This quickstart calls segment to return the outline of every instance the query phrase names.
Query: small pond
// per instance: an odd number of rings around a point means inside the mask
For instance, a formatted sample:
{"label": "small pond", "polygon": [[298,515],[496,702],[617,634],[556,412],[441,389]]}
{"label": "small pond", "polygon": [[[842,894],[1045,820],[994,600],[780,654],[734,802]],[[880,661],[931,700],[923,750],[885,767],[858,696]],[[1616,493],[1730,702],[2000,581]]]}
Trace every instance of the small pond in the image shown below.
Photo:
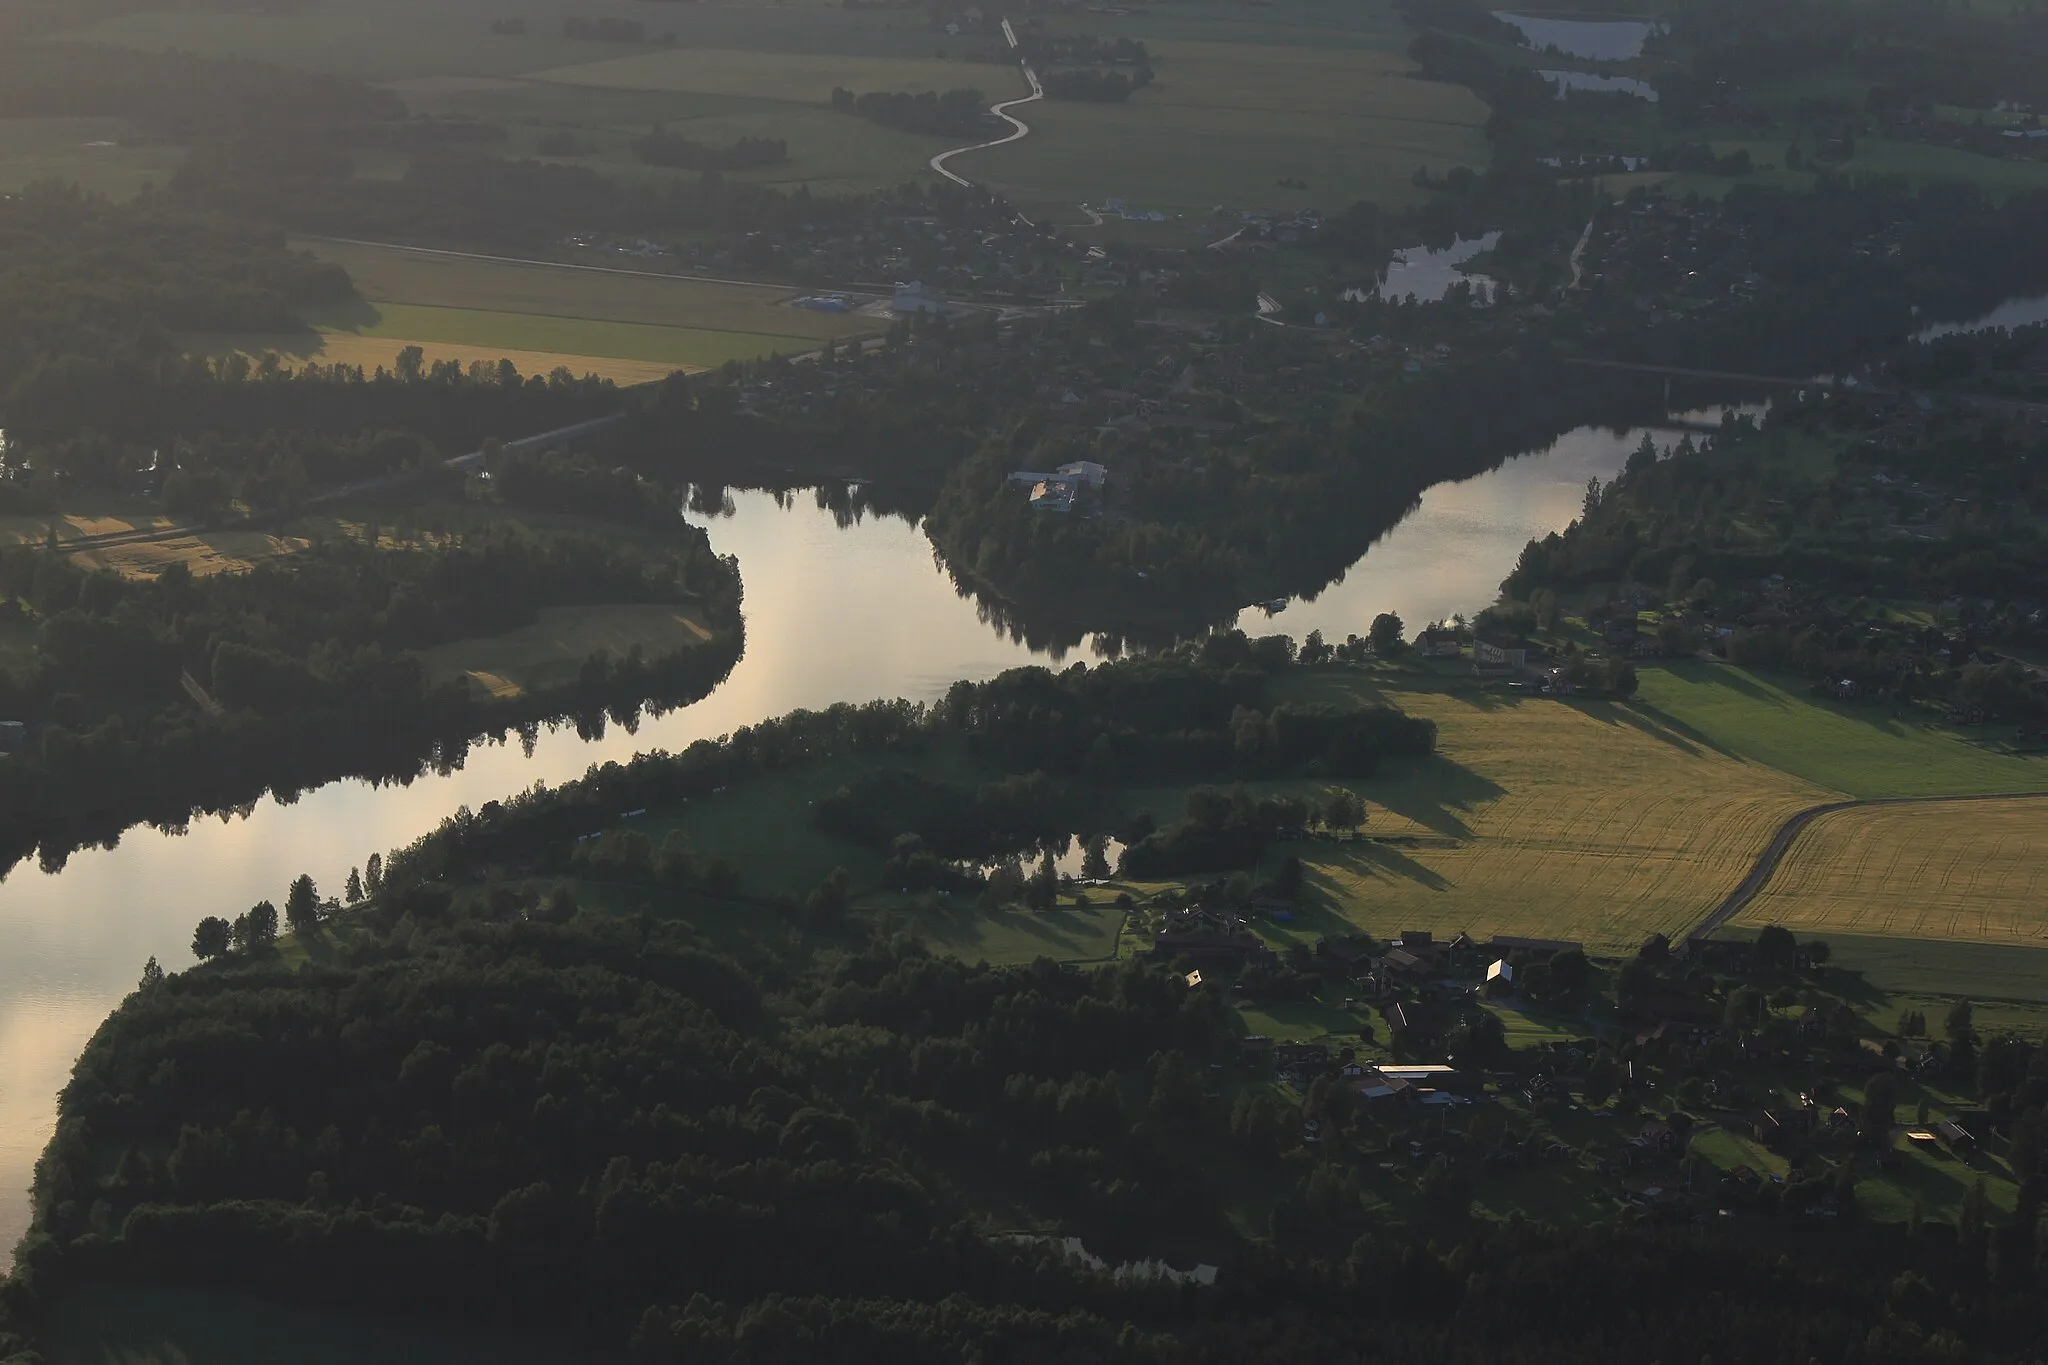
{"label": "small pond", "polygon": [[1485,275],[1464,273],[1462,264],[1498,244],[1501,234],[1495,231],[1474,239],[1456,238],[1450,247],[1438,249],[1418,246],[1396,250],[1383,279],[1375,289],[1354,288],[1343,294],[1346,301],[1361,302],[1373,294],[1386,302],[1412,298],[1420,303],[1440,301],[1457,284],[1470,283],[1478,295],[1491,299],[1496,283]]}

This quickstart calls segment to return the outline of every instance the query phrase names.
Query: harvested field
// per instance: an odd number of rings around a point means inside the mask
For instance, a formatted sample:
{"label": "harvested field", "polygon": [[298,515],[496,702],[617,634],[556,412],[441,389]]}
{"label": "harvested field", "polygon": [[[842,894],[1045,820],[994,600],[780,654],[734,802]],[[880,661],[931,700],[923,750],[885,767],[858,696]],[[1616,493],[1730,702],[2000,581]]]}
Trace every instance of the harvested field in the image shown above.
{"label": "harvested field", "polygon": [[1803,936],[1852,931],[1858,935],[1991,943],[2048,944],[2048,798],[1853,808],[1821,816],[1795,839],[1768,886],[1735,922],[1746,927],[1780,924]]}
{"label": "harvested field", "polygon": [[1473,690],[1463,694],[1379,689],[1368,679],[1320,674],[1299,690],[1320,700],[1390,703],[1440,724],[1440,756],[1352,785],[1370,804],[1369,841],[1286,846],[1308,864],[1310,885],[1327,914],[1306,915],[1298,928],[1312,935],[1349,923],[1383,936],[1410,928],[1562,938],[1610,948],[1633,948],[1652,932],[1682,933],[1739,882],[1783,818],[1830,795],[1790,775],[1698,746],[1624,706],[1509,699]]}
{"label": "harvested field", "polygon": [[[817,339],[881,330],[874,318],[822,313],[786,306],[807,291],[791,287],[702,280],[628,267],[607,269],[324,240],[306,240],[295,244],[348,270],[362,297],[377,305],[392,304],[526,316]],[[325,320],[336,326],[351,320],[338,314]]]}
{"label": "harvested field", "polygon": [[670,363],[548,351],[525,350],[487,345],[469,345],[409,337],[352,334],[345,332],[308,332],[283,334],[214,336],[187,338],[188,350],[207,355],[244,354],[256,359],[266,353],[277,355],[288,369],[307,363],[356,365],[367,371],[393,368],[399,351],[417,344],[425,354],[425,364],[451,359],[465,366],[510,360],[522,375],[549,374],[560,366],[577,376],[595,375],[623,386],[659,381],[680,369],[694,368]]}

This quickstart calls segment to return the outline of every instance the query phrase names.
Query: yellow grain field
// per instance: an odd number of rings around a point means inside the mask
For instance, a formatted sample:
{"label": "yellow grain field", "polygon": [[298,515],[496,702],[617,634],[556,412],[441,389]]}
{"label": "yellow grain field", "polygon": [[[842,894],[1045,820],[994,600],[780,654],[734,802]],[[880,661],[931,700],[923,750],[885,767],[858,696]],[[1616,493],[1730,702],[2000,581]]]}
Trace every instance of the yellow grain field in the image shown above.
{"label": "yellow grain field", "polygon": [[536,623],[501,635],[458,641],[426,651],[423,655],[432,680],[467,679],[472,688],[497,697],[516,697],[528,691],[564,685],[574,680],[586,658],[601,650],[622,658],[636,643],[649,659],[708,641],[711,631],[695,608],[658,604],[629,604],[583,608],[543,608]]}
{"label": "yellow grain field", "polygon": [[2036,945],[2048,939],[2048,798],[1858,807],[1819,817],[1795,839],[1768,886],[1736,921],[1743,926],[1782,925],[1800,934],[1834,932],[1873,936]]}
{"label": "yellow grain field", "polygon": [[[1355,786],[1371,806],[1370,842],[1303,845],[1310,885],[1341,916],[1380,936],[1411,928],[1565,938],[1605,947],[1633,948],[1652,932],[1676,933],[1693,925],[1739,882],[1784,818],[1833,794],[1768,767],[1723,756],[1618,705],[1393,690],[1357,700],[1385,700],[1440,726],[1439,757]],[[1355,693],[1370,689],[1331,680]]]}
{"label": "yellow grain field", "polygon": [[296,369],[305,363],[346,364],[372,372],[379,368],[394,369],[399,352],[415,344],[423,350],[425,365],[451,359],[466,367],[479,361],[490,366],[509,359],[522,375],[546,375],[563,366],[576,376],[595,375],[623,386],[662,380],[683,366],[658,362],[352,334],[344,332],[311,333],[211,336],[187,339],[188,350],[213,357],[239,353],[255,359],[267,353],[276,355],[285,369]]}

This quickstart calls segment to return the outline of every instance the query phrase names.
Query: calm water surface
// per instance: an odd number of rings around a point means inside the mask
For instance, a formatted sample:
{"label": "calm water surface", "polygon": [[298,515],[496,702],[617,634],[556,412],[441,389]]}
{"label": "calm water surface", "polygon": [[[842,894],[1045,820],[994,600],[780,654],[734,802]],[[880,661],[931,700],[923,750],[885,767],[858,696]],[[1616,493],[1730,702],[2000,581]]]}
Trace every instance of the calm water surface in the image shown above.
{"label": "calm water surface", "polygon": [[[1461,268],[1464,262],[1497,246],[1502,233],[1495,231],[1473,239],[1455,238],[1450,247],[1436,249],[1420,246],[1395,250],[1382,282],[1372,291],[1381,299],[1389,302],[1410,299],[1423,303],[1440,301],[1456,284],[1470,283],[1478,295],[1491,300],[1496,282],[1482,274],[1467,274]],[[1347,290],[1346,299],[1363,302],[1368,294],[1364,289]]]}
{"label": "calm water surface", "polygon": [[1654,22],[1635,20],[1579,20],[1496,12],[1494,16],[1517,28],[1538,52],[1554,47],[1567,55],[1593,60],[1617,61],[1630,60],[1641,55],[1648,37],[1660,26]]}
{"label": "calm water surface", "polygon": [[[958,677],[984,677],[1035,657],[1027,646],[989,625],[974,601],[958,595],[920,530],[898,519],[866,518],[843,528],[806,493],[785,502],[756,492],[733,496],[733,514],[709,520],[714,547],[739,558],[746,586],[747,654],[721,689],[700,703],[588,743],[569,728],[543,733],[530,759],[516,742],[476,748],[459,771],[399,787],[339,781],[286,805],[262,800],[246,818],[200,820],[181,836],[133,829],[116,849],[81,852],[57,875],[22,866],[0,884],[0,1226],[0,1247],[10,1250],[28,1221],[27,1186],[54,1117],[54,1097],[88,1038],[154,955],[171,971],[188,967],[191,929],[206,914],[232,915],[261,899],[281,900],[291,878],[308,871],[330,893],[372,852],[402,847],[459,807],[580,776],[590,765],[652,748],[671,749],[797,708],[886,696],[930,700]],[[1240,623],[1251,632],[1365,634],[1375,613],[1397,611],[1410,628],[1488,604],[1528,539],[1563,528],[1580,510],[1585,481],[1615,474],[1642,435],[1581,429],[1488,475],[1434,488],[1337,583],[1268,620],[1250,611]]]}

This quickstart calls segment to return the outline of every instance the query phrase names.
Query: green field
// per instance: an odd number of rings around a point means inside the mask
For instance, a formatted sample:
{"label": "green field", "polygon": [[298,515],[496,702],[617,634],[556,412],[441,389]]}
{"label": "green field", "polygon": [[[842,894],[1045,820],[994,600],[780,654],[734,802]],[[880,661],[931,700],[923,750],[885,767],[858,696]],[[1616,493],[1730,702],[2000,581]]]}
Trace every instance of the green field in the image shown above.
{"label": "green field", "polygon": [[[878,320],[851,314],[827,314],[791,307],[788,302],[805,291],[791,287],[697,279],[662,272],[640,263],[596,268],[310,239],[297,245],[348,270],[362,297],[377,305],[394,304],[658,327],[723,331],[780,338],[820,339],[881,330]],[[331,326],[375,321],[361,310],[326,315]]]}
{"label": "green field", "polygon": [[418,344],[431,359],[450,358],[464,363],[510,359],[525,373],[548,373],[558,366],[631,384],[654,380],[674,371],[713,369],[729,360],[804,353],[825,339],[878,331],[880,320],[857,314],[820,314],[790,306],[801,290],[706,280],[631,268],[595,268],[313,239],[297,245],[349,270],[363,301],[308,312],[305,333],[255,337],[221,336],[187,338],[188,348],[205,353],[270,351],[291,359],[389,367],[400,348]]}
{"label": "green field", "polygon": [[[1911,997],[1929,998],[1951,996],[2048,1004],[2048,948],[1863,935],[1832,930],[1824,935],[1832,950],[1831,965],[1856,973],[1884,998],[1870,1001],[1873,1022],[1888,1030]],[[2037,1034],[2048,1033],[2048,1012],[2031,1009],[2004,1021],[2002,1025]],[[1979,1018],[1980,1031],[2001,1027],[2000,1021]],[[1757,926],[1751,925],[1731,931],[1729,936],[1744,936]],[[1938,1028],[1940,1011],[1932,1011],[1929,1020]]]}
{"label": "green field", "polygon": [[424,652],[429,677],[436,682],[464,678],[474,689],[502,698],[573,683],[586,659],[600,651],[623,658],[636,644],[650,660],[695,646],[711,638],[709,628],[693,608],[659,604],[624,605],[542,609],[535,623],[501,635],[452,642]]}
{"label": "green field", "polygon": [[[935,90],[975,86],[994,100],[1025,91],[1011,64],[968,58],[999,55],[994,29],[951,37],[900,11],[746,4],[615,8],[676,43],[627,45],[564,41],[554,16],[530,16],[508,0],[452,0],[430,7],[369,0],[359,8],[316,3],[272,13],[167,12],[114,18],[69,36],[149,48],[244,56],[388,83],[415,109],[497,119],[511,132],[506,155],[535,155],[543,132],[573,131],[590,149],[571,159],[631,178],[668,178],[634,158],[628,140],[658,123],[714,145],[745,137],[779,137],[791,144],[789,162],[740,174],[751,182],[864,190],[927,174],[928,158],[958,139],[909,136],[830,111],[831,90]],[[1156,84],[1123,106],[1047,101],[1029,107],[1030,138],[965,160],[962,168],[1059,222],[1081,221],[1073,205],[1119,197],[1132,207],[1168,212],[1184,241],[1208,233],[1210,207],[1338,210],[1363,197],[1394,205],[1415,200],[1414,170],[1486,165],[1485,106],[1464,88],[1414,79],[1404,51],[1409,38],[1387,0],[1258,8],[1195,0],[1146,18],[1103,13],[1046,22],[1144,39],[1155,54]],[[489,22],[509,14],[527,18],[531,35],[491,36]],[[398,175],[404,157],[371,158],[362,175]]]}
{"label": "green field", "polygon": [[185,148],[141,138],[135,128],[117,119],[45,118],[41,119],[0,119],[0,192],[15,192],[34,182],[53,178],[77,184],[88,191],[116,199],[129,199],[147,187],[165,185],[185,157]]}
{"label": "green field", "polygon": [[2002,753],[1972,742],[1954,729],[1912,717],[1896,718],[1887,705],[1839,705],[1805,695],[1802,684],[1787,685],[1731,666],[1712,664],[1676,664],[1642,669],[1637,709],[1699,743],[1733,758],[1773,766],[1813,784],[1859,798],[2048,791],[2048,761]]}
{"label": "green field", "polygon": [[827,105],[835,88],[869,91],[941,91],[964,86],[980,87],[992,100],[1028,92],[1016,70],[1006,65],[939,60],[690,48],[643,51],[589,63],[536,71],[529,78],[538,82],[612,90],[661,91]]}
{"label": "green field", "polygon": [[[959,158],[956,169],[996,186],[1026,205],[1045,206],[1122,199],[1130,208],[1204,216],[1210,208],[1338,209],[1364,197],[1395,205],[1419,196],[1410,181],[1417,167],[1484,166],[1489,154],[1481,130],[1487,110],[1468,90],[1412,78],[1405,58],[1373,48],[1162,41],[1157,83],[1122,106],[1042,101],[1021,114],[1035,131],[1021,142]],[[1306,182],[1307,190],[1279,187],[1282,178]]]}
{"label": "green field", "polygon": [[374,305],[374,319],[351,321],[348,314],[311,314],[308,319],[316,332],[392,340],[399,345],[412,342],[443,342],[483,352],[493,347],[570,357],[591,357],[646,361],[686,370],[712,369],[730,359],[794,353],[814,349],[816,343],[800,337],[488,310],[448,308],[404,303],[380,302]]}

